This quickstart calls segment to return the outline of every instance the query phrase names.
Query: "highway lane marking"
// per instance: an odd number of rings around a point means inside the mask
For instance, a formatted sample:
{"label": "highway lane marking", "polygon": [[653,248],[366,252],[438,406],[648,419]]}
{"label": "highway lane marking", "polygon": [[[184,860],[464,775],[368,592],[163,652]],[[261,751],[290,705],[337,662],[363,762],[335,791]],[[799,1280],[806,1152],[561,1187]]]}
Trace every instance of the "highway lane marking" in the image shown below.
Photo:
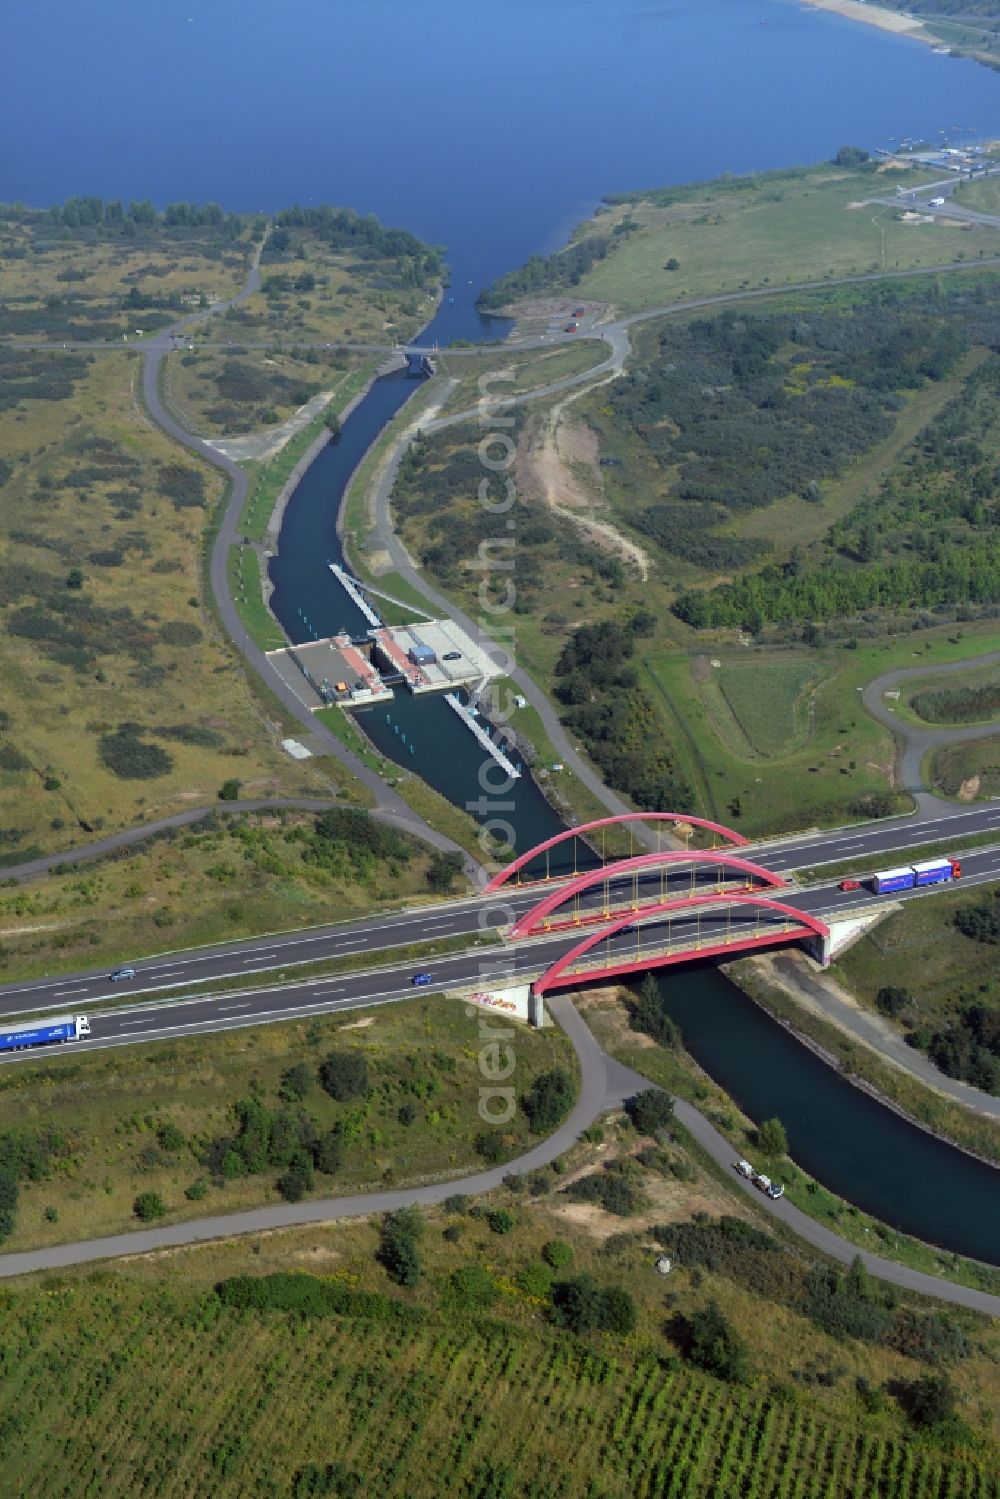
{"label": "highway lane marking", "polygon": [[[927,840],[928,835],[939,828],[951,831],[968,820],[976,820],[979,826],[992,828],[1000,819],[1000,807],[988,810],[979,808],[949,816],[915,824],[905,823],[890,827],[874,827],[864,833],[864,842],[881,842],[906,834],[909,845]],[[839,839],[822,839],[814,837],[810,842],[779,844],[774,851],[781,859],[767,860],[768,843],[758,846],[757,855],[776,868],[786,864],[790,857],[800,857],[812,851],[816,853],[858,840],[858,830],[845,831],[847,837]],[[53,990],[59,979],[0,989],[0,1000],[26,995],[42,996],[52,991],[52,997],[67,997],[71,992],[82,993],[103,981],[105,975],[92,975],[83,986],[74,990]],[[383,917],[380,925],[364,929],[352,940],[341,947],[354,946],[367,935],[379,935],[384,941],[392,931],[414,925],[427,927],[428,921],[422,913],[404,913],[404,920]],[[489,908],[483,901],[454,902],[447,913],[440,907],[428,907],[427,912],[438,911],[429,921],[435,925],[448,921],[456,922]],[[345,930],[339,926],[332,932],[328,929],[293,938],[278,944],[283,951],[296,947],[338,941],[338,933]],[[220,953],[199,954],[186,958],[173,958],[187,969],[233,959],[241,950],[231,948]],[[521,910],[540,898],[545,891],[541,888],[531,893],[496,892],[497,899],[506,901],[511,909]],[[199,982],[207,982],[243,976],[240,970],[208,974]],[[117,991],[99,991],[88,996],[96,1001],[111,998]],[[284,958],[276,966],[301,966],[304,961]],[[143,978],[163,973],[161,968],[153,966],[143,970]],[[130,993],[147,993],[158,986],[151,984]],[[179,967],[167,971],[166,977],[181,972]],[[896,845],[896,851],[903,851],[905,843]],[[895,850],[888,847],[885,851],[890,857]],[[964,856],[970,859],[976,857],[972,851]],[[191,996],[192,1003],[205,996]],[[346,928],[357,934],[359,928]],[[966,883],[973,882],[967,875]]]}
{"label": "highway lane marking", "polygon": [[86,992],[88,986],[84,985],[84,986],[72,989],[55,991],[52,997],[61,997],[69,995],[77,994]]}

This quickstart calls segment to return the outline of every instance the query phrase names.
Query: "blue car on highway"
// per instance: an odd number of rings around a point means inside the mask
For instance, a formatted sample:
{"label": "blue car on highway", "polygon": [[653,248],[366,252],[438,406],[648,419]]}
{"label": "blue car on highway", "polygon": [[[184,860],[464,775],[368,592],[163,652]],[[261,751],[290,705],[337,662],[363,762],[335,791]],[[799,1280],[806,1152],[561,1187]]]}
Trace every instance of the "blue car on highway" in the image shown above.
{"label": "blue car on highway", "polygon": [[419,987],[426,986],[432,983],[432,975],[428,972],[418,972],[411,978],[411,985]]}

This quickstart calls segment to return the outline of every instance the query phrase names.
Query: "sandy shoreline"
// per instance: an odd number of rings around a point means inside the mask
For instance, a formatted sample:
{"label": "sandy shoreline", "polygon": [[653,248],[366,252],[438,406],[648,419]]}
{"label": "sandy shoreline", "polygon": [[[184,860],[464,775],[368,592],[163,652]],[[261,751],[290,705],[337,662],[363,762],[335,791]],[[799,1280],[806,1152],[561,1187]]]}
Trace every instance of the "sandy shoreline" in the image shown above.
{"label": "sandy shoreline", "polygon": [[942,45],[939,39],[926,32],[920,20],[896,11],[865,3],[861,0],[803,0],[807,5],[835,13],[849,19],[864,23],[898,35],[904,35],[937,47]]}

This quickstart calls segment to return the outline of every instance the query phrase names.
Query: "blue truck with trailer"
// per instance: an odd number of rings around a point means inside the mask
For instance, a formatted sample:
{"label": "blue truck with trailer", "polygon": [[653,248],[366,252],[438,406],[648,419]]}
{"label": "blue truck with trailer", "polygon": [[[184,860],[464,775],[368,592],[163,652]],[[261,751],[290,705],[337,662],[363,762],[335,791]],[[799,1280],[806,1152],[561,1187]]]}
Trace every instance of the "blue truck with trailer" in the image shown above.
{"label": "blue truck with trailer", "polygon": [[78,1015],[36,1020],[15,1027],[0,1029],[0,1051],[9,1051],[86,1039],[92,1033],[88,1017]]}
{"label": "blue truck with trailer", "polygon": [[927,886],[947,882],[961,877],[961,862],[953,858],[940,858],[917,862],[911,865],[878,872],[872,875],[872,887],[876,895]]}

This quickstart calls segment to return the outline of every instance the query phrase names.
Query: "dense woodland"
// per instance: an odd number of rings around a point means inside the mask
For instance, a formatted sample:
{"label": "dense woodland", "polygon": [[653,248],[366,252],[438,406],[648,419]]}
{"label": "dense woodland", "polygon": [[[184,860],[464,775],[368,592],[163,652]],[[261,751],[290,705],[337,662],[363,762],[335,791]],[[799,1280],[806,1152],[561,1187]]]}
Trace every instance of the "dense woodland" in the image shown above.
{"label": "dense woodland", "polygon": [[931,422],[894,471],[879,486],[876,493],[829,529],[822,546],[807,559],[795,554],[780,567],[769,565],[708,593],[689,591],[676,600],[677,615],[698,628],[741,624],[755,632],[772,623],[851,618],[875,610],[946,609],[965,619],[992,612],[1000,602],[1000,511],[996,499],[997,394],[1000,389],[1000,358],[993,354],[967,379],[960,394]]}
{"label": "dense woodland", "polygon": [[569,290],[578,285],[594,264],[605,258],[617,243],[613,236],[592,234],[549,256],[532,256],[522,267],[503,276],[479,294],[476,305],[487,311],[502,308],[519,299]]}
{"label": "dense woodland", "polygon": [[350,252],[365,260],[380,259],[393,262],[403,284],[416,287],[441,278],[444,272],[441,249],[429,246],[407,231],[383,227],[374,215],[361,216],[352,210],[321,205],[313,208],[294,207],[278,213],[262,257],[265,263],[278,261],[296,246],[296,231],[304,231],[320,240],[329,250]]}
{"label": "dense woodland", "polygon": [[[905,288],[891,287],[844,306],[814,303],[792,312],[721,316],[661,327],[590,417],[604,442],[652,461],[660,479],[629,485],[627,465],[617,505],[619,516],[665,555],[705,571],[743,574],[708,591],[689,587],[674,603],[676,615],[695,628],[742,627],[758,634],[767,627],[920,610],[964,611],[969,618],[1000,605],[1000,513],[995,502],[1000,370],[1000,284],[986,276]],[[731,525],[749,512],[795,496],[822,509],[826,487],[891,433],[910,393],[953,374],[963,358],[974,363],[961,391],[931,422],[880,486],[806,551],[796,549],[779,564],[766,561],[771,544]]]}

